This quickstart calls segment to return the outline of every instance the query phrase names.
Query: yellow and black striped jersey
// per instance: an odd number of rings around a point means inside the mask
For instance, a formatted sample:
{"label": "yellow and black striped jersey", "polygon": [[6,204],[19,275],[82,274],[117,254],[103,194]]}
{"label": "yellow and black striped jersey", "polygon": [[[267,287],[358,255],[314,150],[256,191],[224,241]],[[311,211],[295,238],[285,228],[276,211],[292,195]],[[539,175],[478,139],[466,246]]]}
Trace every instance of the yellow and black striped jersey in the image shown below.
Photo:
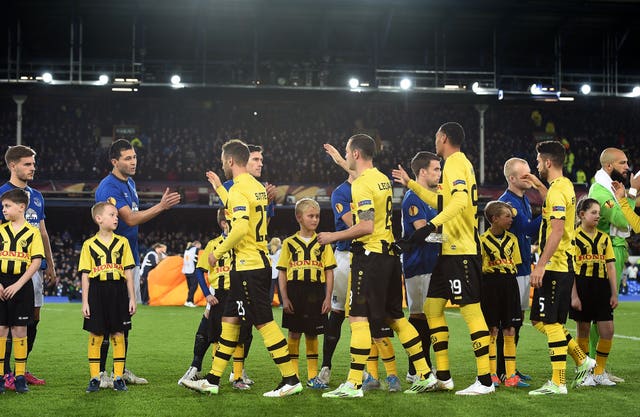
{"label": "yellow and black striped jersey", "polygon": [[79,273],[87,273],[90,279],[97,279],[101,281],[112,280],[125,280],[126,278],[124,271],[135,267],[135,263],[131,249],[128,240],[122,236],[114,234],[109,242],[102,241],[97,234],[83,242],[78,269]]}
{"label": "yellow and black striped jersey", "polygon": [[369,168],[353,181],[351,189],[354,210],[351,212],[354,213],[355,224],[360,223],[360,218],[364,212],[374,211],[374,227],[372,233],[361,237],[354,240],[354,242],[361,242],[366,250],[378,253],[389,253],[391,244],[395,241],[392,231],[392,183],[387,176],[383,174],[376,168]]}
{"label": "yellow and black striped jersey", "polygon": [[502,236],[495,236],[489,229],[480,236],[482,259],[482,273],[512,274],[515,278],[517,274],[517,265],[522,263],[520,251],[517,237],[512,233],[505,231]]}
{"label": "yellow and black striped jersey", "polygon": [[38,228],[31,225],[27,222],[19,230],[15,231],[12,227],[13,222],[7,222],[0,225],[0,272],[4,274],[15,275],[23,275],[31,264],[33,259],[40,258],[44,258],[44,248],[40,232]]}
{"label": "yellow and black striped jersey", "polygon": [[211,287],[215,289],[221,289],[228,290],[230,286],[231,254],[228,252],[223,255],[222,258],[218,259],[214,266],[210,265],[208,259],[209,254],[213,253],[216,248],[221,245],[226,236],[221,235],[208,242],[198,259],[196,267],[208,273],[208,281]]}
{"label": "yellow and black striped jersey", "polygon": [[607,279],[606,263],[611,262],[616,262],[610,235],[598,230],[592,235],[589,235],[580,225],[575,231],[575,274],[584,277],[590,277]]}
{"label": "yellow and black striped jersey", "polygon": [[436,193],[422,187],[413,180],[409,181],[408,187],[428,204],[438,209],[438,215],[431,220],[432,225],[439,226],[443,236],[443,241],[441,253],[445,255],[480,255],[477,212],[478,206],[478,190],[473,166],[464,153],[458,151],[447,157],[442,174],[442,179]]}
{"label": "yellow and black striped jersey", "polygon": [[334,269],[337,265],[332,248],[328,245],[323,245],[319,244],[315,233],[307,243],[297,232],[296,234],[285,239],[282,244],[282,248],[277,267],[278,270],[286,271],[288,281],[320,282],[325,283],[325,270]]}
{"label": "yellow and black striped jersey", "polygon": [[233,184],[229,190],[226,208],[231,215],[230,230],[229,234],[222,244],[214,249],[215,258],[220,259],[227,252],[233,250],[233,256],[232,267],[238,271],[254,270],[271,267],[267,249],[267,212],[268,200],[266,191],[264,186],[248,173],[243,173],[234,178]]}
{"label": "yellow and black striped jersey", "polygon": [[547,194],[542,207],[542,220],[539,235],[539,252],[542,253],[547,242],[547,238],[551,233],[551,220],[556,219],[564,220],[564,228],[561,240],[556,250],[550,259],[545,269],[558,272],[564,272],[573,271],[574,253],[574,239],[576,199],[574,188],[572,182],[567,178],[562,176],[551,181]]}

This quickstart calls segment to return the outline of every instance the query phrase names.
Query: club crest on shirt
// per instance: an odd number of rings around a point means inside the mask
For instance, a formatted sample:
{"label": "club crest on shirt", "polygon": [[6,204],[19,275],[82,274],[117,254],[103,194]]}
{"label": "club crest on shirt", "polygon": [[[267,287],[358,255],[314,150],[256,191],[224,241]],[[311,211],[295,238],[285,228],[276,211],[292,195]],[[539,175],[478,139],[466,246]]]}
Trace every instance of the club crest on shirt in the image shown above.
{"label": "club crest on shirt", "polygon": [[613,208],[615,204],[613,200],[608,200],[604,203],[607,208],[611,209]]}
{"label": "club crest on shirt", "polygon": [[413,205],[412,204],[409,208],[408,212],[410,216],[416,216],[418,214],[419,210],[417,206]]}
{"label": "club crest on shirt", "polygon": [[341,213],[343,210],[343,205],[341,203],[337,203],[336,202],[335,207],[336,212]]}
{"label": "club crest on shirt", "polygon": [[115,206],[116,206],[116,201],[115,197],[109,197],[105,200],[109,203]]}
{"label": "club crest on shirt", "polygon": [[40,198],[35,197],[35,198],[32,199],[33,203],[36,207],[40,207],[42,206],[42,202]]}

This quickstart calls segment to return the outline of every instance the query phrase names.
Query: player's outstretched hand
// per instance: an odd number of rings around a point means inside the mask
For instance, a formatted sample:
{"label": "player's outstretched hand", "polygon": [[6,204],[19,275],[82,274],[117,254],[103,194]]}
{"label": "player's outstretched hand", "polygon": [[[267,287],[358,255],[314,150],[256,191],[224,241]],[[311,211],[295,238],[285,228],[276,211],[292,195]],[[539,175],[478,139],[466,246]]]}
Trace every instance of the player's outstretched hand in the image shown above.
{"label": "player's outstretched hand", "polygon": [[207,178],[207,179],[212,186],[214,190],[214,191],[219,187],[223,184],[222,183],[219,177],[215,172],[211,171],[207,171],[205,174]]}
{"label": "player's outstretched hand", "polygon": [[8,286],[3,290],[4,296],[4,300],[7,300],[12,299],[22,286],[17,284],[19,283],[17,282],[13,284]]}
{"label": "player's outstretched hand", "polygon": [[636,190],[640,189],[640,171],[639,171],[634,174],[629,174],[631,175],[630,182],[630,188],[635,188]]}
{"label": "player's outstretched hand", "polygon": [[323,146],[326,152],[333,160],[337,165],[342,166],[346,162],[342,156],[339,152],[333,145],[327,143],[323,145]]}
{"label": "player's outstretched hand", "polygon": [[612,187],[614,192],[615,197],[619,200],[625,197],[625,189],[623,184],[617,181],[613,181],[612,183]]}
{"label": "player's outstretched hand", "polygon": [[169,188],[167,187],[164,193],[160,202],[161,206],[166,210],[171,208],[179,203],[181,198],[179,193],[175,192],[171,192]]}
{"label": "player's outstretched hand", "polygon": [[132,317],[136,312],[137,310],[137,306],[135,298],[133,298],[129,300],[129,313]]}
{"label": "player's outstretched hand", "polygon": [[545,267],[538,262],[538,263],[534,268],[531,273],[530,278],[530,283],[531,287],[535,288],[539,288],[542,287],[542,280],[544,275],[545,269]]}
{"label": "player's outstretched hand", "polygon": [[47,262],[47,269],[45,270],[44,277],[47,284],[56,284],[58,283],[55,265],[53,265],[53,262]]}
{"label": "player's outstretched hand", "polygon": [[335,240],[333,237],[333,232],[321,232],[317,234],[317,239],[318,243],[323,244],[321,245],[333,243]]}
{"label": "player's outstretched hand", "polygon": [[288,314],[294,314],[293,306],[292,305],[291,301],[287,298],[286,298],[282,300],[283,302],[283,311]]}
{"label": "player's outstretched hand", "polygon": [[277,195],[277,187],[274,185],[267,182],[266,184],[265,182],[265,187],[267,194],[268,201],[270,202],[274,201]]}
{"label": "player's outstretched hand", "polygon": [[210,295],[206,296],[206,299],[209,305],[214,306],[219,303],[218,299],[212,294],[208,294]]}
{"label": "player's outstretched hand", "polygon": [[410,179],[409,175],[407,173],[401,165],[399,164],[397,169],[392,170],[392,176],[395,181],[403,185],[403,186],[407,186],[408,183]]}
{"label": "player's outstretched hand", "polygon": [[615,293],[613,293],[610,298],[610,305],[612,309],[616,309],[618,305],[618,295]]}
{"label": "player's outstretched hand", "polygon": [[326,298],[323,302],[321,312],[323,314],[328,314],[331,310],[331,300],[330,298]]}

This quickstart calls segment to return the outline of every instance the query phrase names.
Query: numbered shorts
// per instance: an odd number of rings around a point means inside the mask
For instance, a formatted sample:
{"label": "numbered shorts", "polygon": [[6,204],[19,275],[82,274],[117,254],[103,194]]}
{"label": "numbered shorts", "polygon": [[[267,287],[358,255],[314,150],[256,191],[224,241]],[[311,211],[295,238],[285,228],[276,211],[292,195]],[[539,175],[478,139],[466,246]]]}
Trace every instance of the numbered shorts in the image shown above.
{"label": "numbered shorts", "polygon": [[232,269],[230,273],[230,294],[225,305],[223,316],[228,317],[237,317],[241,319],[243,324],[252,325],[257,325],[264,324],[273,320],[270,296],[271,277],[272,269],[270,267],[260,269],[245,271],[237,271]]}
{"label": "numbered shorts", "polygon": [[326,290],[324,284],[315,282],[291,281],[287,281],[287,293],[292,305],[294,313],[290,314],[283,312],[282,319],[282,327],[286,328],[293,332],[315,335],[324,334],[324,331],[327,319],[327,314],[322,314],[321,312]]}
{"label": "numbered shorts", "polygon": [[409,278],[405,278],[405,285],[407,297],[407,302],[410,315],[411,314],[424,314],[424,303],[427,296],[432,274],[421,274]]}
{"label": "numbered shorts", "polygon": [[109,335],[115,333],[123,332],[131,329],[131,317],[129,313],[129,301],[126,280],[115,280],[101,281],[97,279],[90,279],[88,299],[90,311],[90,317],[84,319],[83,329],[97,335]]}
{"label": "numbered shorts", "polygon": [[[218,299],[218,304],[212,306],[207,302],[206,311],[208,312],[207,325],[207,336],[209,339],[209,343],[218,343],[222,330],[222,322],[221,320],[224,313],[229,296],[229,290],[214,289],[210,286],[209,288],[212,295],[213,295]],[[241,328],[240,335],[238,343],[245,343],[252,330],[251,326],[246,324],[243,321]]]}
{"label": "numbered shorts", "polygon": [[522,326],[522,313],[520,303],[520,295],[518,283],[514,275],[504,274],[492,274],[490,275],[484,275],[482,281],[482,291],[481,306],[486,323],[488,327],[497,327],[501,328],[518,327]]}
{"label": "numbered shorts", "polygon": [[403,294],[401,264],[398,256],[388,255],[371,252],[359,254],[353,254],[352,261],[351,286],[349,307],[351,316],[368,317],[373,337],[386,337],[378,335],[378,330],[382,332],[390,327],[385,323],[389,319],[396,319],[404,317],[402,309]]}
{"label": "numbered shorts", "polygon": [[571,290],[573,285],[574,273],[570,272],[545,271],[542,282],[542,287],[535,289],[531,308],[530,317],[531,321],[539,321],[546,324],[557,323],[566,323],[571,301]]}
{"label": "numbered shorts", "polygon": [[613,321],[613,310],[610,305],[611,291],[610,285],[608,279],[581,276],[577,275],[575,280],[577,292],[581,301],[582,311],[571,309],[570,314],[570,318],[576,321],[586,322]]}
{"label": "numbered shorts", "polygon": [[479,303],[481,299],[481,257],[478,255],[440,255],[438,259],[431,278],[428,293],[428,298],[438,298],[447,299],[456,304],[463,305],[475,303]]}
{"label": "numbered shorts", "polygon": [[516,277],[518,283],[520,298],[521,310],[529,310],[530,308],[531,297],[530,288],[531,290],[530,283],[530,275],[524,275]]}
{"label": "numbered shorts", "polygon": [[337,266],[334,270],[334,283],[331,304],[331,309],[339,311],[345,311],[346,302],[348,290],[348,286],[351,269],[351,253],[348,251],[342,251],[336,250],[334,254],[336,260]]}
{"label": "numbered shorts", "polygon": [[[34,297],[33,286],[30,279],[11,299],[4,300],[0,300],[0,326],[25,326],[30,322],[33,317],[34,303]],[[5,288],[17,282],[21,275],[10,275],[0,274],[0,284]]]}

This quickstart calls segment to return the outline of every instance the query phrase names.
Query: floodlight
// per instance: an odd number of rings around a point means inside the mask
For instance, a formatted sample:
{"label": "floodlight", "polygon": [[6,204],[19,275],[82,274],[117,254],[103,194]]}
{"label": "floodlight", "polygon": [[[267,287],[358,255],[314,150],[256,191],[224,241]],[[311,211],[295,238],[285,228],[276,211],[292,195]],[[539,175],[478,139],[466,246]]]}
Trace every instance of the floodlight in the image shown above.
{"label": "floodlight", "polygon": [[640,95],[640,86],[635,86],[632,90],[630,94],[631,97],[639,97]]}
{"label": "floodlight", "polygon": [[181,78],[180,76],[176,74],[171,77],[170,81],[173,86],[176,86],[180,84],[181,82]]}
{"label": "floodlight", "polygon": [[360,84],[358,79],[356,78],[350,78],[348,82],[350,88],[353,89],[357,88],[359,85]]}
{"label": "floodlight", "polygon": [[584,84],[580,87],[580,91],[583,95],[587,95],[590,94],[591,90],[591,86],[588,84]]}
{"label": "floodlight", "polygon": [[109,76],[105,74],[101,74],[98,79],[98,84],[100,85],[104,85],[108,83],[109,81]]}
{"label": "floodlight", "polygon": [[406,90],[410,89],[412,85],[412,81],[408,78],[403,78],[400,82],[400,87],[402,90]]}
{"label": "floodlight", "polygon": [[42,78],[43,82],[47,83],[51,83],[53,80],[52,74],[48,72],[46,72],[42,74]]}

